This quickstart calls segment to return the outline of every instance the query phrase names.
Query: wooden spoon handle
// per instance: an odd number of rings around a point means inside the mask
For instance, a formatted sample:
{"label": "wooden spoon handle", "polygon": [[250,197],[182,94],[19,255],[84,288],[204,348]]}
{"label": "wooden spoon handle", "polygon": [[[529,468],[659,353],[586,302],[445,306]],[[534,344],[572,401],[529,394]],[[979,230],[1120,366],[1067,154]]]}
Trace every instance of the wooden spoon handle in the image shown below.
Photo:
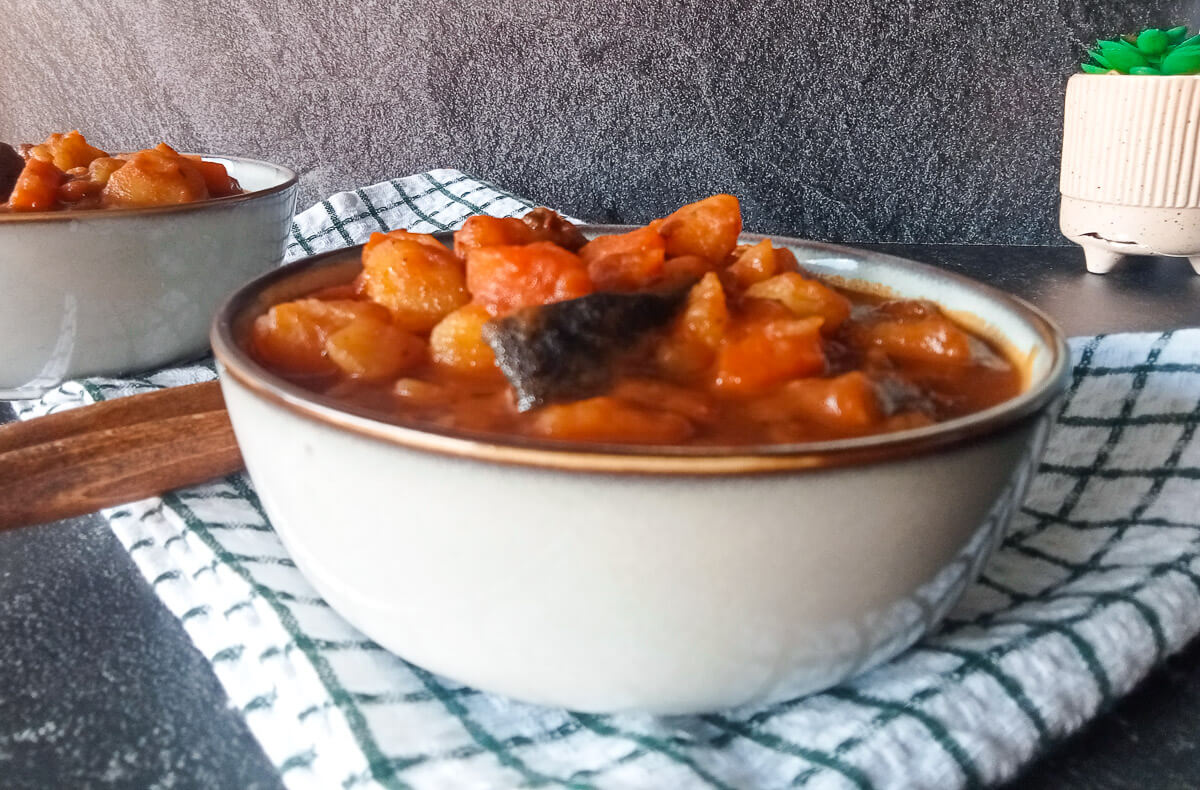
{"label": "wooden spoon handle", "polygon": [[79,515],[230,474],[242,468],[242,461],[217,382],[207,382],[108,401],[20,423],[0,426],[0,530]]}

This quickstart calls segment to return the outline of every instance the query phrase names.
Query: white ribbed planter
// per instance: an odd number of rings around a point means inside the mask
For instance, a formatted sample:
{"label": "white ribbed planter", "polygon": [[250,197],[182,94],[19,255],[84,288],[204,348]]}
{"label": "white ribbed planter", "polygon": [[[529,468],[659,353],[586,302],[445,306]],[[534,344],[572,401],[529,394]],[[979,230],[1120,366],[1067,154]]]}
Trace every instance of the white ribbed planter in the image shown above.
{"label": "white ribbed planter", "polygon": [[1069,79],[1066,96],[1062,161],[1060,227],[1065,236],[1084,247],[1088,271],[1105,274],[1125,255],[1160,255],[1188,257],[1194,270],[1200,274],[1200,138],[1200,75],[1178,76],[1076,75]]}

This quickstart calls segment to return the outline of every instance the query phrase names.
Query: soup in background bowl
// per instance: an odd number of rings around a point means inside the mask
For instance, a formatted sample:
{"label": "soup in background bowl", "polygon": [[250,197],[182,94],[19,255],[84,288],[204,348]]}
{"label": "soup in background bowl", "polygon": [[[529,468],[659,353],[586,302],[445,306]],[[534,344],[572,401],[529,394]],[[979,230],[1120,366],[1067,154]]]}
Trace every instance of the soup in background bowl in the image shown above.
{"label": "soup in background bowl", "polygon": [[[19,191],[17,211],[8,201],[0,212],[0,398],[33,398],[68,378],[150,369],[206,351],[207,329],[222,298],[241,283],[281,263],[295,206],[297,180],[294,172],[275,164],[234,157],[157,152],[153,157],[188,170],[192,192],[173,190],[170,182],[126,171],[126,190],[117,202],[104,203],[85,167],[60,187],[79,182],[76,204],[62,202],[57,191],[31,176],[26,181],[26,197],[40,191],[51,196],[26,202]],[[215,197],[202,183],[206,177],[228,192]],[[125,162],[107,177],[111,178],[137,163]]]}

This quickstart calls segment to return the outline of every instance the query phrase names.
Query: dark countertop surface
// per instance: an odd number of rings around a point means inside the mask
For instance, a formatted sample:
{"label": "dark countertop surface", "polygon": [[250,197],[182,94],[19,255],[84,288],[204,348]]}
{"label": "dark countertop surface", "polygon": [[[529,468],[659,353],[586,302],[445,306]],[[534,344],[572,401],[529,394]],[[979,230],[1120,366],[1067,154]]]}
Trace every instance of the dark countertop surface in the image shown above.
{"label": "dark countertop surface", "polygon": [[[0,788],[96,787],[179,788],[279,788],[281,781],[178,622],[162,606],[101,518],[90,516],[0,534]],[[871,245],[875,248],[944,266],[1018,294],[1050,313],[1070,335],[1200,326],[1200,280],[1183,259],[1131,259],[1104,277],[1088,275],[1078,248],[1029,247]],[[1200,644],[1198,640],[1153,673],[1141,686],[1092,723],[1031,766],[1013,786],[1038,790],[1104,790],[1110,788],[1195,788],[1200,779]],[[11,409],[0,403],[0,422],[12,419]]]}

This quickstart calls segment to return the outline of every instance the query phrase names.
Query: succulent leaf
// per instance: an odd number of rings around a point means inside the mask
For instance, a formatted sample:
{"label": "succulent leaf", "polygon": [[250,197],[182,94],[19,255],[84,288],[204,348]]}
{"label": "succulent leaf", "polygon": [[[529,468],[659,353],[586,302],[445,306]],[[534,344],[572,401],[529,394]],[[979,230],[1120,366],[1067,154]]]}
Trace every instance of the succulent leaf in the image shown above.
{"label": "succulent leaf", "polygon": [[1124,42],[1126,46],[1110,41],[1099,41],[1098,46],[1105,57],[1114,69],[1127,73],[1132,67],[1148,65],[1144,55],[1135,47]]}
{"label": "succulent leaf", "polygon": [[1158,68],[1151,66],[1139,66],[1131,69],[1129,73],[1132,75],[1161,75],[1162,73]]}
{"label": "succulent leaf", "polygon": [[1200,33],[1187,39],[1179,43],[1175,48],[1191,47],[1200,45]]}
{"label": "succulent leaf", "polygon": [[1173,44],[1178,44],[1186,35],[1188,30],[1187,26],[1177,26],[1166,31],[1169,41]]}
{"label": "succulent leaf", "polygon": [[1170,43],[1167,33],[1163,30],[1150,28],[1145,30],[1138,35],[1136,42],[1136,46],[1143,54],[1151,56],[1160,55],[1166,51]]}
{"label": "succulent leaf", "polygon": [[1093,65],[1089,63],[1085,63],[1080,66],[1084,72],[1091,74],[1106,74],[1111,73],[1112,69],[1100,66]]}
{"label": "succulent leaf", "polygon": [[1162,59],[1161,69],[1163,74],[1172,75],[1183,75],[1200,73],[1200,47],[1175,48]]}

